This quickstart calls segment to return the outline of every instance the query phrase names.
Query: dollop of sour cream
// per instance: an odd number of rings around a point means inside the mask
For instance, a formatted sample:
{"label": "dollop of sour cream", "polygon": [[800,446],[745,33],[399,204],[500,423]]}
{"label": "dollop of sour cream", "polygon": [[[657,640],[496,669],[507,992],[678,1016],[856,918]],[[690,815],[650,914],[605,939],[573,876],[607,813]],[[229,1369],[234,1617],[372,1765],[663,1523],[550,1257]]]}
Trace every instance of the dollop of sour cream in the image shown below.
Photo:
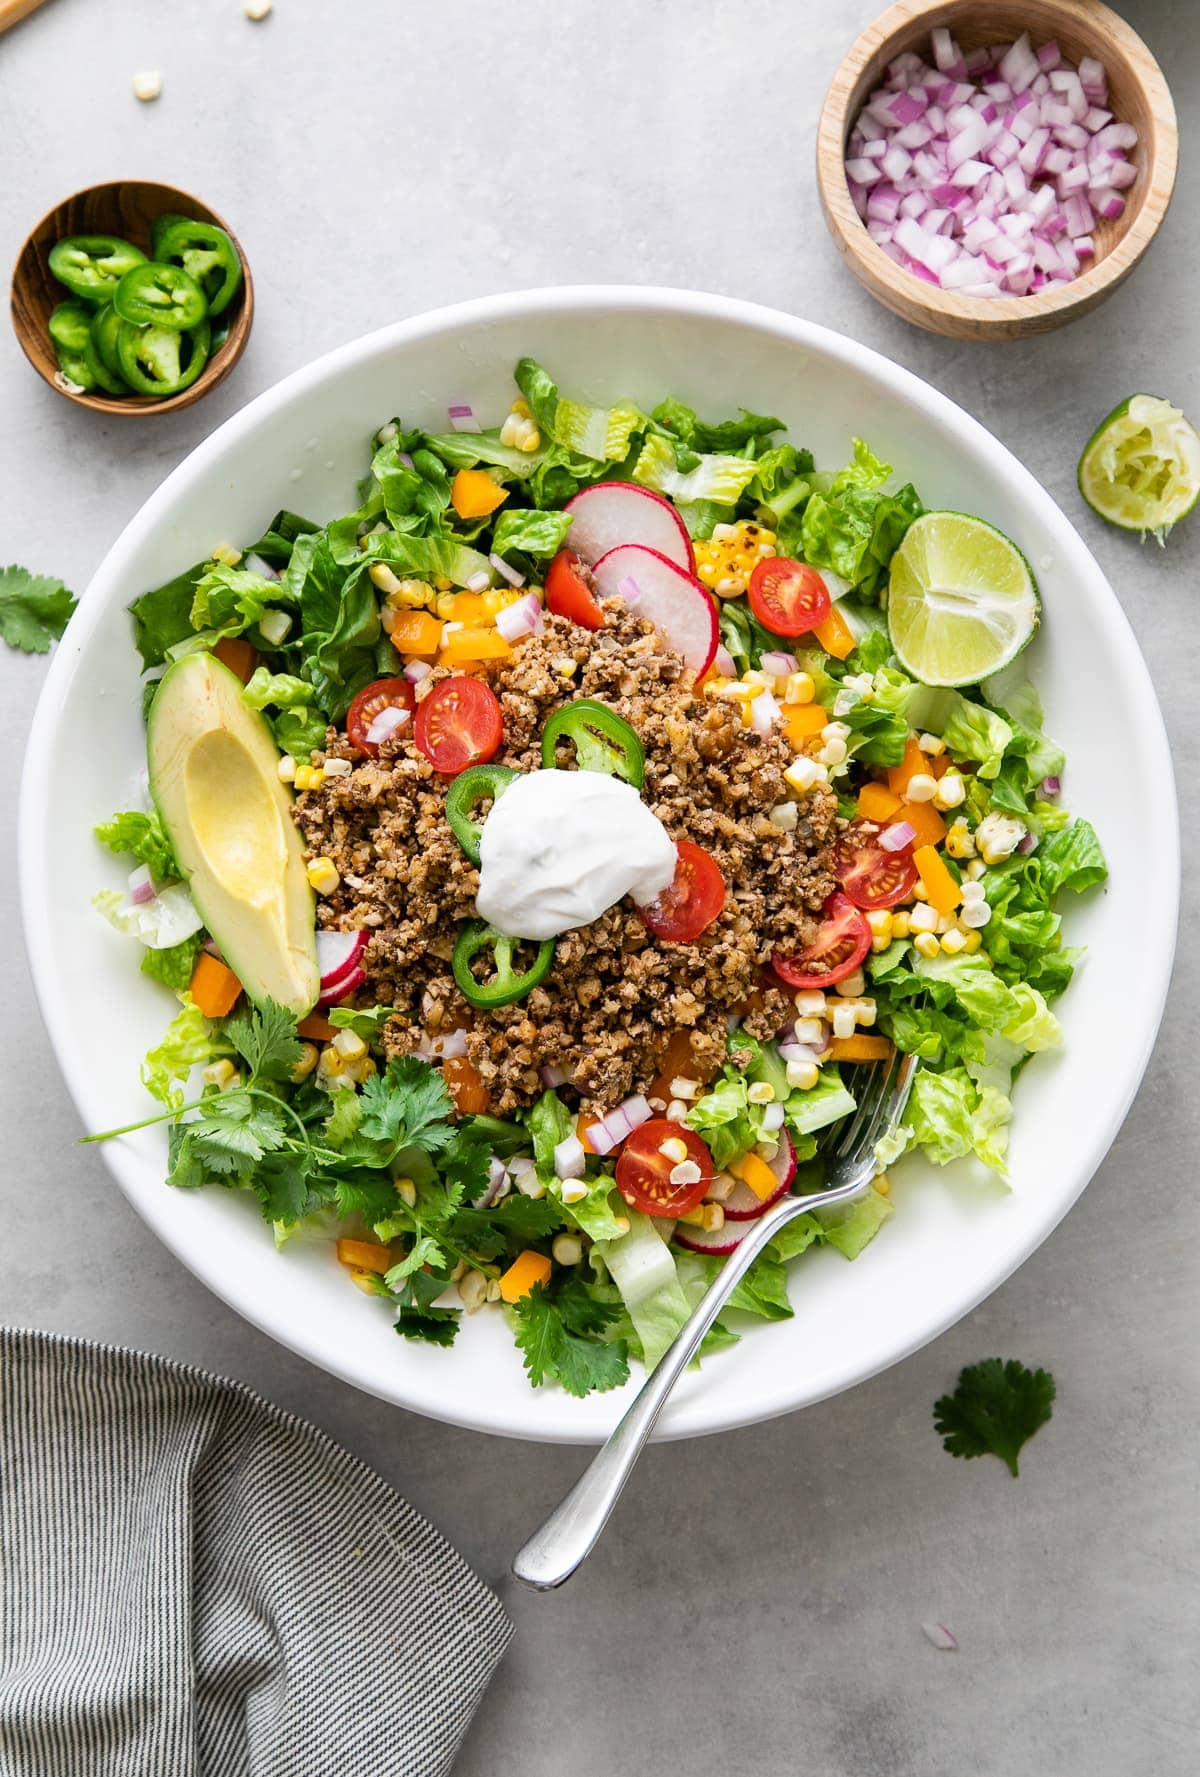
{"label": "dollop of sour cream", "polygon": [[600,773],[546,769],[519,776],[493,805],[483,824],[480,852],[480,883],[476,898],[477,915],[507,935],[541,941],[590,923],[628,894],[641,904],[653,902],[674,879],[677,849],[665,828],[631,785]]}

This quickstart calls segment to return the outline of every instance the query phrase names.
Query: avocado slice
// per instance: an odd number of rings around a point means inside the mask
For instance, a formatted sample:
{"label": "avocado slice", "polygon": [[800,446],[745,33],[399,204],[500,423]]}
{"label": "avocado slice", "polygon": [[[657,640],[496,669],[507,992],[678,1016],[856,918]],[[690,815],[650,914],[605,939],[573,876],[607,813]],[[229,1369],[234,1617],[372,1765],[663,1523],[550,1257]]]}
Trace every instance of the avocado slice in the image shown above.
{"label": "avocado slice", "polygon": [[167,670],[154,699],[148,720],[148,764],[151,792],[196,905],[216,943],[255,1004],[271,999],[300,1018],[312,1009],[319,993],[314,900],[304,864],[302,842],[291,814],[291,794],[278,775],[279,752],[265,718],[242,699],[240,680],[210,653],[187,654]]}

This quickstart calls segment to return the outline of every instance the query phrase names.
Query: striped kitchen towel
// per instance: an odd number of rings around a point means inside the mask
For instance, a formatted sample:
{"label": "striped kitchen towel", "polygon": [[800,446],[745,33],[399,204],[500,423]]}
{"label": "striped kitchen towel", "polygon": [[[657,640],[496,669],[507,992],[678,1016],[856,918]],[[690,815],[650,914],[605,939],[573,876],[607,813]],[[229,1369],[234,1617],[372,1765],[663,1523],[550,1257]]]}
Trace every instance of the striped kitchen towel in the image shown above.
{"label": "striped kitchen towel", "polygon": [[446,1772],[512,1631],[496,1598],[434,1530],[375,1474],[317,1430],[262,1401],[243,1386],[164,1359],[36,1332],[0,1329],[0,1774],[10,1777],[429,1777]]}

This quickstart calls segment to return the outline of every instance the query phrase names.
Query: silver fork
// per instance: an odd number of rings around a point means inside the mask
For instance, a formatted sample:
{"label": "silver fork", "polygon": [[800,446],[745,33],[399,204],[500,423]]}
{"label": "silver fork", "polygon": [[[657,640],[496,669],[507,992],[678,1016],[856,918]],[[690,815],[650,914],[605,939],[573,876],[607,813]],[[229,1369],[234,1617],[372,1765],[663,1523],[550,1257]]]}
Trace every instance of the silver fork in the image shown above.
{"label": "silver fork", "polygon": [[693,1314],[645,1382],[615,1429],[568,1495],[513,1559],[512,1572],[517,1579],[537,1590],[555,1589],[569,1579],[594,1548],[670,1393],[742,1277],[780,1229],[810,1210],[845,1203],[864,1193],[878,1170],[874,1152],[880,1140],[900,1123],[915,1068],[915,1058],[894,1051],[890,1059],[867,1072],[855,1112],[828,1153],[830,1186],[819,1193],[786,1197],[750,1225],[750,1231],[732,1253]]}

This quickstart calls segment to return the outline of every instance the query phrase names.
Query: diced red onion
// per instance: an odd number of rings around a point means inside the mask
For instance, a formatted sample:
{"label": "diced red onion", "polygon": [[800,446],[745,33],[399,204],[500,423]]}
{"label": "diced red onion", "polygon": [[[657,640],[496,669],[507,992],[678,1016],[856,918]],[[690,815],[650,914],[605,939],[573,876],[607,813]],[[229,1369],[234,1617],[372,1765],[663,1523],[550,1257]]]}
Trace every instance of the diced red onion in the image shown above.
{"label": "diced red onion", "polygon": [[1020,855],[1028,855],[1035,850],[1038,842],[1037,837],[1034,833],[1028,831],[1018,843],[1017,850]]}
{"label": "diced red onion", "polygon": [[630,1097],[587,1130],[588,1143],[598,1155],[607,1155],[654,1114],[646,1097],[639,1094]]}
{"label": "diced red onion", "polygon": [[400,450],[397,454],[397,461],[404,467],[410,470],[416,469],[414,460],[410,454]]}
{"label": "diced red onion", "polygon": [[931,1621],[922,1623],[922,1631],[929,1642],[940,1651],[958,1651],[959,1645],[955,1636],[945,1625]]}
{"label": "diced red onion", "polygon": [[617,584],[617,591],[628,606],[634,607],[641,601],[642,591],[636,580],[631,576],[625,576]]}
{"label": "diced red onion", "polygon": [[761,737],[766,738],[770,736],[782,713],[780,705],[771,692],[764,689],[750,701],[750,724],[753,731]]}
{"label": "diced red onion", "polygon": [[389,705],[379,712],[372,720],[366,731],[365,738],[371,745],[378,745],[410,721],[410,712],[406,709],[393,705]]}
{"label": "diced red onion", "polygon": [[496,628],[506,641],[511,642],[540,633],[543,627],[542,607],[535,593],[530,593],[513,604],[501,609],[496,615]]}
{"label": "diced red onion", "polygon": [[764,1106],[761,1121],[761,1127],[764,1133],[772,1134],[782,1129],[786,1114],[785,1104],[778,1100]]}
{"label": "diced red onion", "polygon": [[715,653],[713,664],[717,672],[724,677],[737,677],[738,668],[732,656],[723,644],[719,644]]}
{"label": "diced red onion", "polygon": [[520,588],[525,584],[525,576],[499,555],[493,552],[489,557],[490,564],[511,587]]}
{"label": "diced red onion", "polygon": [[466,588],[470,593],[479,594],[486,590],[490,584],[490,575],[484,570],[480,570],[470,576],[466,582]]}
{"label": "diced red onion", "polygon": [[416,684],[431,674],[433,669],[429,663],[418,660],[413,660],[406,665],[403,670],[403,676],[411,683]]}
{"label": "diced red onion", "polygon": [[779,1055],[785,1063],[794,1061],[811,1063],[818,1066],[823,1052],[810,1046],[793,1042],[782,1041],[777,1045]]}
{"label": "diced red onion", "polygon": [[1041,782],[1039,794],[1044,798],[1050,798],[1059,794],[1061,790],[1061,778],[1057,775],[1049,775]]}
{"label": "diced red onion", "polygon": [[418,1058],[430,1062],[457,1059],[467,1054],[467,1040],[465,1030],[455,1029],[434,1036],[422,1028],[413,1052]]}
{"label": "diced red onion", "polygon": [[586,1158],[585,1151],[578,1137],[572,1134],[554,1147],[554,1169],[557,1177],[563,1180],[584,1177]]}
{"label": "diced red onion", "polygon": [[555,1088],[566,1083],[567,1075],[564,1069],[558,1065],[543,1065],[540,1070],[540,1077],[543,1085],[548,1088]]}
{"label": "diced red onion", "polygon": [[949,30],[940,27],[931,38],[932,67],[910,51],[890,63],[884,83],[869,97],[850,134],[846,163],[848,187],[856,211],[879,250],[922,280],[972,296],[1020,295],[1074,278],[1095,253],[1095,218],[1116,219],[1124,210],[1123,194],[1138,178],[1138,166],[1126,157],[1138,142],[1137,131],[1107,111],[1107,82],[1102,64],[1086,57],[1076,69],[1053,41],[1035,51],[1026,33],[1014,43],[982,48],[964,57]]}
{"label": "diced red onion", "polygon": [[879,835],[878,842],[881,848],[889,852],[898,852],[913,844],[917,836],[915,828],[905,820],[887,826]]}
{"label": "diced red onion", "polygon": [[146,865],[141,865],[129,874],[127,885],[130,900],[136,905],[144,905],[155,899],[157,893],[149,869]]}
{"label": "diced red onion", "polygon": [[503,1194],[510,1182],[507,1168],[497,1155],[491,1155],[489,1162],[489,1173],[487,1186],[474,1207],[484,1209],[491,1207]]}
{"label": "diced red onion", "polygon": [[280,578],[278,570],[258,554],[252,553],[246,556],[243,564],[246,569],[257,574],[262,578],[273,580]]}
{"label": "diced red onion", "polygon": [[783,676],[798,671],[798,661],[794,654],[782,651],[769,651],[763,653],[761,657],[762,670],[775,676]]}
{"label": "diced red onion", "polygon": [[448,408],[448,416],[453,430],[457,431],[478,430],[471,405],[464,403],[453,403]]}

